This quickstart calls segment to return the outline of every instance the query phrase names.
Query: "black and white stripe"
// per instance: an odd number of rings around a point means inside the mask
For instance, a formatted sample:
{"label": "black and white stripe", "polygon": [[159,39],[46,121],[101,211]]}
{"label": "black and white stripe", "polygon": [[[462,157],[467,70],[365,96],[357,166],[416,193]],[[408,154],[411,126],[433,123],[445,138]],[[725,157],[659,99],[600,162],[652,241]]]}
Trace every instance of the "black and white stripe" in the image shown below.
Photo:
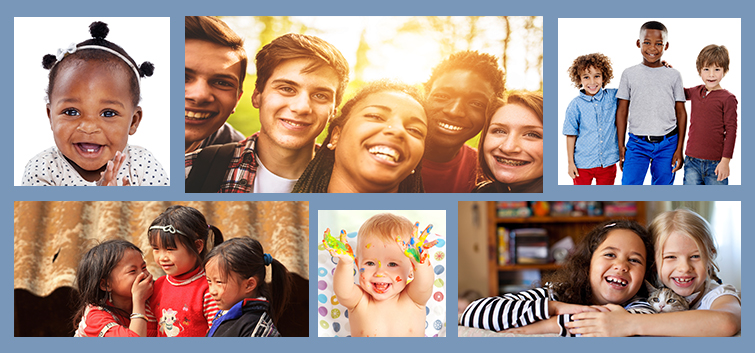
{"label": "black and white stripe", "polygon": [[502,296],[496,297],[483,298],[475,301],[467,307],[461,317],[459,324],[470,327],[480,328],[497,331],[528,325],[548,318],[547,304],[549,299],[548,290],[544,288],[538,288],[516,293],[508,293]]}

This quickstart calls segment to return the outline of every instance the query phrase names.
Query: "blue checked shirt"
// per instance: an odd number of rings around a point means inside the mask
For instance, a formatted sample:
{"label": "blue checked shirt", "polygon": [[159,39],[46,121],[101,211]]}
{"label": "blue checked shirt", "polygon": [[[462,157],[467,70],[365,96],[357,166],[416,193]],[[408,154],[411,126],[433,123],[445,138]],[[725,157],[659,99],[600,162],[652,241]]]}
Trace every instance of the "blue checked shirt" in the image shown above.
{"label": "blue checked shirt", "polygon": [[619,161],[619,152],[615,119],[617,107],[617,101],[616,97],[617,89],[601,89],[596,95],[590,96],[580,91],[580,95],[572,100],[567,109],[562,134],[577,136],[574,154],[574,160],[577,168],[582,169],[611,166]]}

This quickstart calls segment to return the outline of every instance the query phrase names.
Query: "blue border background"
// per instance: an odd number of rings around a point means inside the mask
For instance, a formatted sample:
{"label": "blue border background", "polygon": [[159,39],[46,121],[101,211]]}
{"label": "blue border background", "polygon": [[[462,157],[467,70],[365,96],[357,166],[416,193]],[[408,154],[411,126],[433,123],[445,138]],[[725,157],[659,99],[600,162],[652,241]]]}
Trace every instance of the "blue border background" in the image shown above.
{"label": "blue border background", "polygon": [[[752,5],[745,1],[674,1],[645,3],[633,2],[568,2],[552,0],[516,1],[447,0],[425,1],[390,0],[360,4],[350,1],[308,1],[294,0],[277,2],[245,1],[133,1],[110,4],[103,1],[61,1],[39,0],[4,5],[1,36],[5,48],[13,48],[13,17],[42,16],[171,16],[171,118],[178,123],[182,107],[180,103],[180,69],[183,65],[183,15],[440,15],[535,15],[544,17],[544,58],[546,149],[544,194],[486,195],[482,194],[366,195],[266,194],[229,195],[185,195],[180,156],[171,156],[171,187],[126,189],[122,188],[42,188],[14,187],[12,174],[0,174],[0,214],[9,233],[13,233],[13,201],[18,200],[213,200],[301,200],[310,201],[310,260],[316,259],[317,233],[317,211],[323,209],[441,209],[447,211],[448,247],[447,321],[452,324],[447,329],[448,338],[424,339],[392,338],[333,340],[317,337],[314,310],[309,316],[310,338],[261,339],[251,342],[234,339],[219,341],[197,338],[173,340],[151,338],[124,341],[74,340],[70,338],[13,338],[12,293],[10,286],[0,294],[8,310],[0,321],[1,340],[6,349],[39,351],[44,350],[62,351],[91,350],[116,352],[186,350],[259,350],[324,352],[356,349],[366,352],[402,351],[457,352],[472,349],[535,351],[553,350],[578,352],[596,349],[626,352],[669,349],[676,351],[740,350],[755,343],[749,331],[752,322],[750,305],[743,305],[742,338],[641,338],[567,339],[527,338],[493,339],[457,337],[453,307],[458,298],[458,222],[456,218],[458,201],[493,200],[741,200],[744,215],[754,211],[753,203],[744,197],[753,189],[745,177],[741,186],[713,187],[650,186],[592,187],[557,186],[557,104],[556,97],[557,83],[558,17],[625,17],[723,17],[742,18],[742,33],[753,33],[755,16]],[[6,80],[0,87],[0,96],[8,111],[13,112],[13,75],[24,75],[13,71],[13,55],[0,56]],[[13,265],[12,237],[8,236],[7,257],[0,273],[7,283],[11,282]],[[180,145],[183,123],[171,125],[171,151],[183,151]],[[747,139],[741,139],[743,155],[743,175],[751,175],[753,170]],[[742,291],[748,293],[753,261],[748,256],[743,261]],[[0,132],[4,137],[0,147],[12,149],[13,130],[11,126]],[[753,57],[753,45],[742,43],[742,61]],[[755,78],[749,67],[743,65],[743,82]],[[751,94],[749,86],[743,86],[740,102],[747,102]],[[746,236],[742,244],[743,249],[753,249],[753,241]],[[310,298],[316,297],[316,281],[310,281]],[[310,279],[317,279],[316,266],[310,266]],[[739,119],[744,132],[748,130],[748,119]],[[747,117],[748,107],[745,103],[741,116]],[[580,40],[589,41],[591,35],[587,32]],[[590,22],[585,20],[585,28],[590,28]],[[4,155],[13,158],[12,150]]]}

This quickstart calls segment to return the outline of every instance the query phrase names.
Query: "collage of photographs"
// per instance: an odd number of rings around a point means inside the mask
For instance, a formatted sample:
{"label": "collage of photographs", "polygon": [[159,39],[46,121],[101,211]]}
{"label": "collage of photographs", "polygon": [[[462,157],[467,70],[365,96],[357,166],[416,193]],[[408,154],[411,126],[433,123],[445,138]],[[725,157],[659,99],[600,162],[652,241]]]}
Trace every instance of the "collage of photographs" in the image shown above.
{"label": "collage of photographs", "polygon": [[[13,17],[13,155],[13,231],[13,337],[299,337],[295,340],[262,340],[257,349],[328,351],[323,337],[384,337],[383,345],[358,345],[367,352],[397,349],[448,352],[479,344],[481,348],[530,347],[543,340],[487,340],[474,337],[742,337],[742,207],[747,207],[741,135],[743,59],[742,18],[592,18],[540,16],[217,16],[87,17]],[[184,115],[181,123],[178,100],[180,60],[184,58]],[[550,339],[544,346],[577,352],[583,345]],[[180,180],[179,130],[184,129],[184,180]],[[158,338],[155,349],[190,348],[189,340],[174,346]],[[113,186],[108,188],[29,188],[25,186]],[[236,341],[225,341],[229,349],[253,349]],[[392,337],[437,337],[441,339],[397,340]],[[63,352],[80,346],[64,339]],[[681,340],[670,338],[660,346],[673,347]],[[215,347],[199,340],[195,350]],[[115,351],[139,349],[127,344]]]}

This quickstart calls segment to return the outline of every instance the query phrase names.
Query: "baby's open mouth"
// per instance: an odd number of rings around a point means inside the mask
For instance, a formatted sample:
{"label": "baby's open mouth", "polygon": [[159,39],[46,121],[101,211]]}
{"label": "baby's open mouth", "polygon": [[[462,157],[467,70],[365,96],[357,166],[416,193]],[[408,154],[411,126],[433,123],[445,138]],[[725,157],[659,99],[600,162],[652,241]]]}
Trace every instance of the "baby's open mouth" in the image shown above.
{"label": "baby's open mouth", "polygon": [[95,153],[99,152],[102,147],[102,145],[89,143],[76,143],[75,146],[83,153]]}
{"label": "baby's open mouth", "polygon": [[390,286],[390,283],[372,283],[374,289],[376,293],[382,294],[387,292]]}
{"label": "baby's open mouth", "polygon": [[503,164],[511,166],[521,166],[531,163],[527,161],[515,160],[513,160],[499,157],[495,157],[496,161]]}

